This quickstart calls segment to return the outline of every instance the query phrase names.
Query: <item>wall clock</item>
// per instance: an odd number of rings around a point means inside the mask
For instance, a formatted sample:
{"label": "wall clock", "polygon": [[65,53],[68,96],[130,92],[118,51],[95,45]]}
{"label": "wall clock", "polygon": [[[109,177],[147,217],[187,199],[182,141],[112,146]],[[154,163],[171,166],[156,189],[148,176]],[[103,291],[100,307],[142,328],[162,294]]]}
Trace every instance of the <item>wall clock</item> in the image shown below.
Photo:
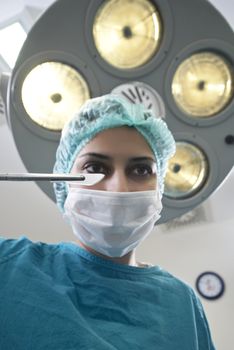
{"label": "wall clock", "polygon": [[225,288],[225,284],[223,278],[218,274],[214,272],[208,271],[206,271],[198,276],[196,282],[196,288],[200,295],[206,299],[210,300],[214,300],[219,298],[223,295]]}

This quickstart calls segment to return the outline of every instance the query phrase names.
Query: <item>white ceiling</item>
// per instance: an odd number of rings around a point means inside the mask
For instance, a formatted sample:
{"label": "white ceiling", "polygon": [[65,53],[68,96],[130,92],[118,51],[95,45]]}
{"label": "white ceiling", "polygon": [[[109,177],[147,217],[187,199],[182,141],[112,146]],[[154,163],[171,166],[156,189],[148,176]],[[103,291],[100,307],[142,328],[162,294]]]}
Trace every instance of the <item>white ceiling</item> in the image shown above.
{"label": "white ceiling", "polygon": [[[29,6],[44,10],[56,0],[39,0],[41,1],[35,0],[0,0],[0,25],[6,21],[7,21],[15,16],[23,10],[25,6]],[[230,24],[234,27],[234,14],[233,7],[234,5],[233,0],[209,0],[209,2],[213,4],[223,15]]]}
{"label": "white ceiling", "polygon": [[0,25],[10,20],[22,12],[26,6],[34,7],[42,10],[45,9],[55,1],[56,0],[39,0],[41,1],[33,0],[0,0]]}

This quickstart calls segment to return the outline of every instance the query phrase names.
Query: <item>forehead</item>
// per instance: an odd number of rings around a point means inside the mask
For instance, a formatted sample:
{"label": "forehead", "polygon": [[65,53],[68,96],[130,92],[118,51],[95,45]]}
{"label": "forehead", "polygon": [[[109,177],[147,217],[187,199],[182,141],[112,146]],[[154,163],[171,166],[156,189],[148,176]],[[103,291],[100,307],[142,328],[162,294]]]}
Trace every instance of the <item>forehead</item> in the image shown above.
{"label": "forehead", "polygon": [[138,130],[133,127],[124,126],[122,127],[118,127],[105,130],[99,133],[88,143],[84,147],[80,152],[79,155],[81,155],[87,152],[96,152],[108,154],[114,156],[118,156],[122,155],[127,156],[149,156],[154,157],[153,152],[145,138],[141,134]]}

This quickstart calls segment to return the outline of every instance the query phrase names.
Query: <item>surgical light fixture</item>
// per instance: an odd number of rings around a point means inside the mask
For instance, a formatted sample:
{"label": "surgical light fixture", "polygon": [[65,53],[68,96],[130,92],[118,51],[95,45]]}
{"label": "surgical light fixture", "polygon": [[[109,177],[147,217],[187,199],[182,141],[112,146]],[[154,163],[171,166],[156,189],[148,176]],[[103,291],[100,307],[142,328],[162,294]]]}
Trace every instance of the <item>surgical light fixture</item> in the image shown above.
{"label": "surgical light fixture", "polygon": [[[58,89],[59,84],[43,95],[43,108],[39,99],[34,101],[40,116],[52,117],[48,123],[37,119],[33,120],[34,110],[29,109],[30,102],[24,94],[24,89],[28,78],[35,69],[48,63],[56,63],[56,69],[64,79],[63,86],[67,93],[72,95],[74,84],[77,99],[98,96],[111,92],[122,94],[133,103],[140,102],[165,119],[176,140],[177,150],[175,157],[170,162],[165,185],[161,223],[185,214],[203,202],[223,181],[233,167],[234,159],[234,109],[233,86],[234,48],[234,32],[220,14],[207,0],[181,0],[177,1],[163,0],[62,0],[56,2],[45,11],[29,32],[14,68],[8,85],[7,94],[2,94],[6,105],[7,118],[18,150],[29,173],[52,173],[57,147],[63,122],[56,124],[59,118],[56,109],[65,99],[64,90]],[[38,97],[50,84],[51,79],[45,74],[44,82],[38,92],[36,82],[31,89]],[[52,187],[43,182],[37,183],[50,198],[55,199]],[[69,73],[64,67],[72,68],[76,72]],[[67,109],[67,116],[74,113]],[[69,98],[69,107],[73,104]]]}
{"label": "surgical light fixture", "polygon": [[111,0],[103,2],[96,14],[93,25],[93,35],[95,44],[98,51],[102,58],[111,65],[120,69],[132,69],[141,66],[150,60],[156,53],[159,48],[162,35],[162,23],[157,8],[153,2],[146,0]]}
{"label": "surgical light fixture", "polygon": [[79,109],[82,104],[90,97],[89,88],[85,80],[79,72],[70,66],[57,62],[45,62],[38,65],[29,72],[22,84],[22,101],[25,109],[29,117],[40,126],[49,130],[56,131],[60,131],[66,122],[70,120]]}
{"label": "surgical light fixture", "polygon": [[225,58],[215,53],[206,51],[193,54],[181,62],[175,73],[172,83],[172,93],[176,103],[179,108],[190,117],[209,118],[215,115],[223,110],[233,97],[234,76],[231,66]]}
{"label": "surgical light fixture", "polygon": [[0,50],[0,54],[4,60],[12,70],[14,66],[20,50],[27,36],[26,32],[22,26],[19,22],[15,22],[15,23],[1,29],[0,30],[0,41],[1,45]]}

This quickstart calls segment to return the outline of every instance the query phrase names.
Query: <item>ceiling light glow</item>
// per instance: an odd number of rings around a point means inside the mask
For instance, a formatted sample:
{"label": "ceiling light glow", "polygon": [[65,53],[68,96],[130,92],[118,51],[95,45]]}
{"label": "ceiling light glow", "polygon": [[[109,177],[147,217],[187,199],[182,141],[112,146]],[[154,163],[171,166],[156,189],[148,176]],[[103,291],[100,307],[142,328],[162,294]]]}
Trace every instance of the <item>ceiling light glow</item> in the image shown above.
{"label": "ceiling light glow", "polygon": [[12,70],[14,66],[18,56],[20,50],[27,36],[27,34],[20,23],[16,22],[0,30],[0,41],[1,45],[0,50],[0,54],[4,60]]}

